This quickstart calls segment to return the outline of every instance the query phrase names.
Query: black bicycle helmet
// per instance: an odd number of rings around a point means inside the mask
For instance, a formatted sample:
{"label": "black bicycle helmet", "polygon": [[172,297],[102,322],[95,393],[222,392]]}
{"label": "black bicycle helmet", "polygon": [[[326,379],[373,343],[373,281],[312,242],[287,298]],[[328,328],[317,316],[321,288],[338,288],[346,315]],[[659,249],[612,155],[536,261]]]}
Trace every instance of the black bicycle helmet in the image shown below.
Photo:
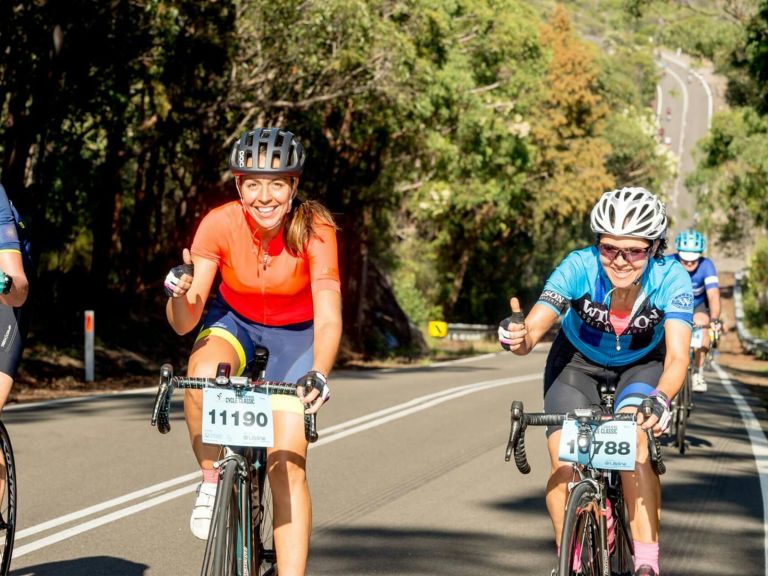
{"label": "black bicycle helmet", "polygon": [[298,177],[302,172],[305,159],[304,149],[293,133],[277,128],[257,128],[242,134],[238,140],[233,144],[230,160],[230,169],[234,175],[268,175]]}

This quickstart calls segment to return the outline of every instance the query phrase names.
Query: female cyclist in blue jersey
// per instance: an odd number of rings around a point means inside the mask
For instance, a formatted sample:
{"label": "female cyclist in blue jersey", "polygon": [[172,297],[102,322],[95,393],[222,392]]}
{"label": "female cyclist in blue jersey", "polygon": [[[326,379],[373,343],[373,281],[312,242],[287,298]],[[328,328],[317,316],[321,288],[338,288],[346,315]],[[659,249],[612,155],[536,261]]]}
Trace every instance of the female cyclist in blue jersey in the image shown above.
{"label": "female cyclist in blue jersey", "polygon": [[[676,237],[675,242],[677,253],[670,256],[681,263],[690,276],[694,298],[694,314],[693,321],[695,325],[707,327],[711,326],[718,336],[721,329],[720,317],[721,309],[719,281],[716,269],[712,260],[703,256],[706,246],[706,240],[700,232],[690,229],[682,232]],[[704,363],[711,344],[709,330],[701,331],[702,337],[701,346],[694,351],[694,365],[697,369],[694,373],[692,379],[692,391],[697,392],[706,392],[707,384],[703,376]]]}
{"label": "female cyclist in blue jersey", "polygon": [[[664,206],[653,194],[642,188],[624,188],[604,193],[591,212],[591,229],[596,235],[596,244],[569,254],[551,274],[538,301],[522,323],[507,318],[499,327],[499,338],[502,346],[518,355],[528,354],[563,312],[562,326],[549,352],[544,375],[544,408],[546,413],[561,413],[600,404],[599,384],[616,385],[615,409],[622,412],[635,411],[647,396],[653,400],[653,415],[646,420],[638,413],[642,429],[650,428],[659,436],[669,424],[669,401],[683,384],[687,369],[692,317],[692,297],[690,280],[681,265],[663,257],[667,220]],[[650,464],[645,433],[640,430],[635,471],[621,473],[634,541],[636,576],[656,576],[660,575],[659,562],[660,483]],[[568,484],[572,474],[570,464],[559,461],[560,428],[549,428],[547,432],[551,471],[547,487],[546,502],[559,548]],[[517,299],[511,301],[513,314],[520,311]]]}
{"label": "female cyclist in blue jersey", "polygon": [[[239,198],[211,210],[200,223],[190,250],[183,249],[184,266],[175,267],[166,278],[168,321],[177,333],[186,334],[203,321],[189,360],[188,375],[214,378],[218,363],[229,362],[235,375],[245,372],[253,360],[256,346],[264,346],[270,351],[266,379],[298,383],[300,397],[272,396],[275,445],[267,450],[267,469],[272,490],[278,571],[281,576],[304,576],[311,529],[311,503],[306,474],[307,441],[304,434],[304,413],[315,413],[329,397],[328,375],[334,363],[342,332],[340,288],[335,226],[331,214],[319,202],[302,200],[296,196],[305,158],[304,148],[293,133],[276,128],[258,128],[245,132],[233,145],[229,163]],[[185,414],[193,450],[203,473],[190,523],[194,536],[207,539],[219,474],[213,467],[220,447],[202,443],[202,391],[188,390],[185,396]],[[222,276],[215,298],[208,302],[217,275]]]}

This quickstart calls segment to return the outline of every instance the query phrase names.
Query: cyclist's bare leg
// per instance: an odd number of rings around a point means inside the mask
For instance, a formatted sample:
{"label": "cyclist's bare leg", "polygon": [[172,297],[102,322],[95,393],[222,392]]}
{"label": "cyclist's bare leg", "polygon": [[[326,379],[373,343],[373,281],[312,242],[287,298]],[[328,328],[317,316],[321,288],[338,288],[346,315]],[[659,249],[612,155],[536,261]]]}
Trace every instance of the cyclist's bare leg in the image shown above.
{"label": "cyclist's bare leg", "polygon": [[632,536],[635,541],[645,543],[658,543],[661,511],[661,488],[659,478],[653,470],[649,456],[646,432],[638,428],[638,442],[636,464],[635,470],[631,472],[621,472],[622,487],[627,505]]}
{"label": "cyclist's bare leg", "polygon": [[0,413],[4,407],[9,395],[14,382],[13,378],[7,374],[0,372]]}
{"label": "cyclist's bare leg", "polygon": [[550,456],[551,468],[546,491],[546,503],[555,534],[556,545],[560,547],[560,542],[567,496],[567,485],[573,478],[573,470],[571,464],[559,461],[559,445],[561,433],[558,429],[548,439],[548,448]]}
{"label": "cyclist's bare leg", "polygon": [[[709,332],[706,328],[702,330],[702,346],[694,352],[694,368],[699,369],[703,365],[705,358],[710,346]],[[708,327],[710,323],[710,319],[709,315],[703,312],[696,312],[693,319],[695,325]]]}
{"label": "cyclist's bare leg", "polygon": [[[231,364],[232,375],[237,375],[239,368],[239,357],[231,344],[222,338],[210,335],[200,340],[195,344],[189,362],[188,375],[195,377],[215,377],[218,364],[222,362],[227,362]],[[184,413],[194,453],[202,469],[207,470],[213,469],[213,463],[218,458],[220,447],[202,443],[202,391],[186,389],[184,400]]]}
{"label": "cyclist's bare leg", "polygon": [[308,445],[304,433],[304,419],[302,414],[284,411],[274,411],[275,431],[275,447],[268,450],[268,470],[273,499],[274,527],[274,539],[278,562],[278,573],[282,576],[304,576],[308,554],[312,519],[310,494],[306,474],[306,460]]}

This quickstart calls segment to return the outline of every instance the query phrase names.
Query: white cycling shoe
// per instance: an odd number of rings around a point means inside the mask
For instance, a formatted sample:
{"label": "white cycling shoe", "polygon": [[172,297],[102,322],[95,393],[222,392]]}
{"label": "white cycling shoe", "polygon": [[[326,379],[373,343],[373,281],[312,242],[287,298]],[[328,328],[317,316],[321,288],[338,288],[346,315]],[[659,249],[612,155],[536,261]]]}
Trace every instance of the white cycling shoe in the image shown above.
{"label": "white cycling shoe", "polygon": [[217,483],[204,482],[199,485],[197,489],[197,496],[190,520],[190,528],[194,536],[202,540],[207,540],[208,538],[217,487]]}
{"label": "white cycling shoe", "polygon": [[694,373],[692,377],[692,392],[707,392],[707,384],[705,380],[702,375],[698,373]]}

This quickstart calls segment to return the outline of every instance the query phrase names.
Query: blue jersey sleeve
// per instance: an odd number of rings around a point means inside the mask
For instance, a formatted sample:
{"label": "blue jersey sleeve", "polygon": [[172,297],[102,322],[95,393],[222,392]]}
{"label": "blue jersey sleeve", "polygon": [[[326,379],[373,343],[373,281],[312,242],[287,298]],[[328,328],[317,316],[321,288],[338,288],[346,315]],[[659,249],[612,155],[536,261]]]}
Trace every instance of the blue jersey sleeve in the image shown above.
{"label": "blue jersey sleeve", "polygon": [[704,258],[700,264],[701,271],[703,278],[704,286],[706,290],[719,287],[719,281],[714,264],[709,258]]}
{"label": "blue jersey sleeve", "polygon": [[5,190],[0,184],[0,251],[15,251],[20,253],[21,249],[18,234],[15,217]]}
{"label": "blue jersey sleeve", "polygon": [[579,252],[572,252],[559,264],[549,277],[539,298],[538,302],[542,303],[550,307],[559,315],[563,313],[572,299],[582,294],[574,294],[574,289],[577,288],[577,279],[585,277],[585,271]]}
{"label": "blue jersey sleeve", "polygon": [[658,303],[660,308],[664,311],[666,321],[671,319],[684,322],[692,327],[693,322],[693,306],[694,300],[692,283],[689,275],[679,262],[669,261],[669,268],[662,286]]}

